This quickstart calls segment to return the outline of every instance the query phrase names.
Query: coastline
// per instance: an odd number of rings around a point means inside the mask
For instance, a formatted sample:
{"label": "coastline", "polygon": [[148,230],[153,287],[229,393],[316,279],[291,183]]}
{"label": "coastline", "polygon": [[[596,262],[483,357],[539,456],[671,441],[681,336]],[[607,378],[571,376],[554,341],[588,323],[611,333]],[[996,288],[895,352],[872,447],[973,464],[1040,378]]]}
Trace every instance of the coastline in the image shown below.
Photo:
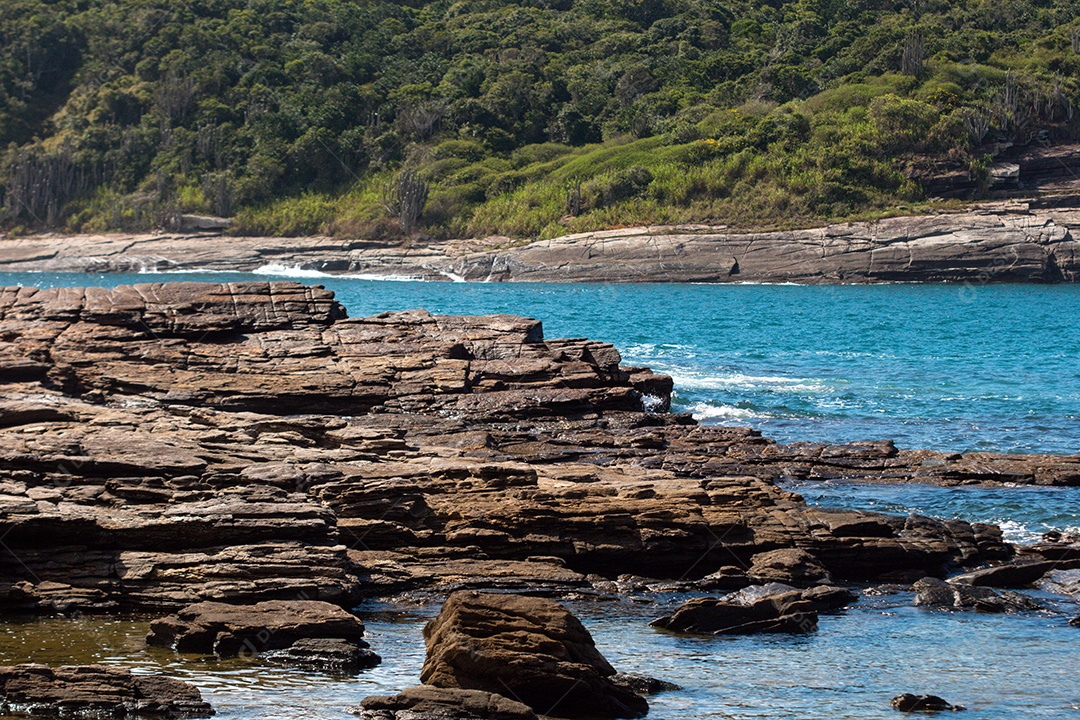
{"label": "coastline", "polygon": [[707,226],[641,227],[585,233],[514,246],[504,237],[393,246],[380,242],[322,237],[282,238],[163,234],[39,235],[0,240],[0,270],[14,272],[269,272],[343,275],[386,279],[497,282],[646,282],[850,284],[892,282],[956,282],[967,283],[1022,282],[1055,283],[1080,281],[1080,208],[1043,209],[1012,202],[981,206],[969,212],[839,224],[808,230],[745,233]]}

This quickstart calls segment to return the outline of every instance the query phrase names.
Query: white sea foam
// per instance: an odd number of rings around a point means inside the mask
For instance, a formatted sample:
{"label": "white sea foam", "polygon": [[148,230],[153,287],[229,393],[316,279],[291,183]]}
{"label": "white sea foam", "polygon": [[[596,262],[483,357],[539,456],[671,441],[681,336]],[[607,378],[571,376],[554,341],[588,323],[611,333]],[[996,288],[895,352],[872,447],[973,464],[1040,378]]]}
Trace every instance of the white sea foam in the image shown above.
{"label": "white sea foam", "polygon": [[770,417],[768,415],[750,409],[727,405],[714,405],[703,402],[698,402],[687,407],[694,419],[702,422],[707,421],[745,421]]}
{"label": "white sea foam", "polygon": [[271,263],[255,269],[252,273],[258,275],[298,278],[326,278],[368,280],[395,282],[409,282],[418,281],[415,277],[400,275],[388,275],[365,273],[330,273],[309,268],[304,268],[298,265],[286,265],[278,263]]}
{"label": "white sea foam", "polygon": [[[989,522],[997,525],[1001,528],[1004,540],[1016,544],[1028,544],[1039,542],[1044,534],[1050,529],[1045,525],[1035,528],[1030,527],[1022,522],[1010,519],[994,519]],[[1080,534],[1080,528],[1076,527],[1056,528],[1064,534]]]}
{"label": "white sea foam", "polygon": [[1019,544],[1033,543],[1041,539],[1042,532],[1032,530],[1022,522],[1014,520],[1003,519],[991,521],[1000,527],[1002,531],[1003,537],[1007,542]]}
{"label": "white sea foam", "polygon": [[260,267],[254,270],[252,274],[300,278],[320,278],[331,277],[328,273],[295,265],[290,266],[278,263],[271,263]]}
{"label": "white sea foam", "polygon": [[207,268],[160,269],[153,267],[143,267],[133,273],[140,275],[184,275],[188,274],[209,275],[219,275],[230,274],[229,272],[217,269]]}
{"label": "white sea foam", "polygon": [[716,375],[705,375],[691,372],[685,373],[670,372],[677,387],[699,390],[763,389],[775,392],[792,393],[820,393],[829,389],[829,385],[822,380],[811,378],[799,378],[776,376],[760,376],[735,373]]}
{"label": "white sea foam", "polygon": [[698,347],[693,345],[666,343],[639,343],[630,345],[626,349],[626,355],[630,357],[659,358],[669,358],[688,359],[697,357]]}

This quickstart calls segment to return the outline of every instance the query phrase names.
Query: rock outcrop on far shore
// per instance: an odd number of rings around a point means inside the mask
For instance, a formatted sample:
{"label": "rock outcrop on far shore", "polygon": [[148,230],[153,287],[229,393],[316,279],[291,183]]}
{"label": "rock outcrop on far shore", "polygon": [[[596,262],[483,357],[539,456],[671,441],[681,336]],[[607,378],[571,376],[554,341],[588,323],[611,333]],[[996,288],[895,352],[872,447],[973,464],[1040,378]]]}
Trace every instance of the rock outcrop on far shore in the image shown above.
{"label": "rock outcrop on far shore", "polygon": [[[323,601],[347,607],[361,598],[416,589],[527,588],[564,592],[615,587],[630,575],[727,590],[775,580],[804,585],[852,580],[911,580],[1010,559],[1014,551],[991,525],[815,508],[774,484],[779,477],[1071,484],[1080,483],[1080,457],[964,455],[899,450],[887,442],[848,445],[776,444],[745,428],[698,427],[689,416],[661,412],[672,393],[671,378],[623,365],[617,349],[600,341],[545,339],[540,321],[510,316],[440,317],[417,311],[351,319],[329,291],[290,282],[150,284],[115,288],[0,289],[0,602],[11,611],[45,612],[132,609],[171,613],[197,602]],[[1070,539],[1040,544],[1029,561],[1080,556]]]}
{"label": "rock outcrop on far shore", "polygon": [[592,232],[527,243],[500,237],[407,244],[323,237],[287,238],[169,235],[40,236],[0,239],[0,270],[109,272],[199,270],[250,271],[269,266],[290,267],[334,273],[354,273],[444,280],[449,278],[479,281],[734,282],[862,283],[873,282],[1076,282],[1080,277],[1080,212],[1074,197],[988,204],[963,212],[837,224],[807,230],[744,232],[700,225],[644,227]]}

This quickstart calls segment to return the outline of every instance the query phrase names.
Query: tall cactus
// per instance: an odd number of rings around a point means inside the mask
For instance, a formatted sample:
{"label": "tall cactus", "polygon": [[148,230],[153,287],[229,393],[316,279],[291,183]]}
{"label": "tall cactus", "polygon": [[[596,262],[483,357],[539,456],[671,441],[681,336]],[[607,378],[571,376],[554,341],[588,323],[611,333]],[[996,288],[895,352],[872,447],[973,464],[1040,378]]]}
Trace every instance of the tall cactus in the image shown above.
{"label": "tall cactus", "polygon": [[427,201],[429,190],[428,183],[411,170],[405,170],[385,185],[383,191],[383,205],[390,216],[398,218],[403,233],[408,234],[412,233]]}

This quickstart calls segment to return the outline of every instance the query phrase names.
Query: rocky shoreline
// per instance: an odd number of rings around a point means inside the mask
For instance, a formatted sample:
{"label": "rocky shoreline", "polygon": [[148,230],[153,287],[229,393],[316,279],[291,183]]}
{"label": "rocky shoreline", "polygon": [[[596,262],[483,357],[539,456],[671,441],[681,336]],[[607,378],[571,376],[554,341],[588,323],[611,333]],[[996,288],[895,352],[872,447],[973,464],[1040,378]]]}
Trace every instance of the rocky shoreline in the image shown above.
{"label": "rocky shoreline", "polygon": [[9,551],[0,560],[0,593],[9,608],[40,612],[59,610],[172,609],[197,601],[325,600],[346,606],[364,596],[459,586],[604,588],[628,573],[681,582],[750,571],[756,555],[784,548],[805,549],[838,579],[877,580],[940,574],[947,565],[974,566],[1014,554],[991,526],[812,508],[774,483],[779,477],[972,483],[1080,484],[1080,457],[902,452],[887,442],[849,445],[775,444],[749,429],[697,426],[689,416],[644,410],[666,407],[672,381],[642,368],[624,368],[615,347],[590,340],[544,340],[539,321],[513,317],[435,317],[419,311],[350,319],[328,290],[291,283],[177,283],[103,289],[0,289],[0,473],[0,532]]}
{"label": "rocky shoreline", "polygon": [[520,245],[507,238],[418,242],[404,245],[323,237],[290,238],[224,237],[217,235],[45,235],[0,239],[0,271],[93,272],[140,272],[296,270],[433,280],[569,282],[790,282],[810,284],[896,282],[1075,282],[1080,280],[1080,209],[1065,201],[1056,207],[1052,198],[1036,203],[1012,202],[981,206],[967,212],[841,224],[806,230],[749,233],[708,226],[643,227],[586,233]]}
{"label": "rocky shoreline", "polygon": [[[813,508],[776,482],[788,478],[962,484],[1080,485],[1080,456],[964,454],[901,450],[889,443],[779,445],[746,428],[700,427],[687,415],[669,413],[671,378],[624,365],[614,346],[585,339],[545,339],[540,321],[511,316],[449,317],[414,311],[351,319],[329,290],[295,283],[152,283],[114,288],[0,288],[0,602],[8,614],[152,612],[157,644],[239,654],[268,623],[234,616],[227,602],[270,617],[283,628],[257,646],[286,664],[378,662],[362,640],[363,624],[334,614],[367,598],[477,590],[599,598],[649,591],[722,594],[717,601],[700,600],[658,626],[712,633],[754,628],[811,631],[818,613],[850,602],[845,583],[909,583],[973,571],[950,587],[925,583],[929,602],[1005,613],[1026,607],[1009,595],[984,589],[1047,579],[1072,592],[1080,556],[1078,538],[1056,537],[1024,548],[1008,544],[994,525]],[[370,703],[367,717],[410,717],[414,706],[443,702],[529,715],[463,680],[453,697],[427,690]],[[325,630],[299,632],[316,610]],[[610,686],[606,667],[595,682]]]}

